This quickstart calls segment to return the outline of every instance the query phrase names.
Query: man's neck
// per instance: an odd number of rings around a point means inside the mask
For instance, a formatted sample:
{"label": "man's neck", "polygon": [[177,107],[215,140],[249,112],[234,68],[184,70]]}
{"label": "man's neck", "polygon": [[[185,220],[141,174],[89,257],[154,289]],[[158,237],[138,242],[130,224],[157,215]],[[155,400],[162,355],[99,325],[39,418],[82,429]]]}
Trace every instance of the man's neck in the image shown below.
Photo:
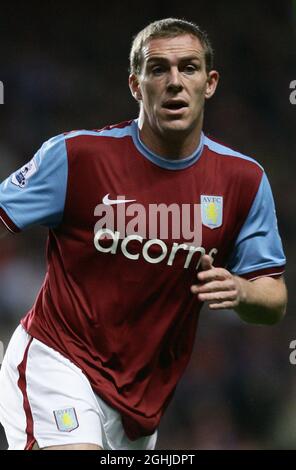
{"label": "man's neck", "polygon": [[138,122],[139,130],[139,135],[142,142],[148,149],[163,158],[177,160],[185,159],[195,152],[199,145],[201,137],[202,123],[199,128],[197,128],[189,133],[182,133],[178,131],[172,131],[162,135],[159,133],[154,131],[149,124],[145,123],[144,118],[143,120],[140,115]]}

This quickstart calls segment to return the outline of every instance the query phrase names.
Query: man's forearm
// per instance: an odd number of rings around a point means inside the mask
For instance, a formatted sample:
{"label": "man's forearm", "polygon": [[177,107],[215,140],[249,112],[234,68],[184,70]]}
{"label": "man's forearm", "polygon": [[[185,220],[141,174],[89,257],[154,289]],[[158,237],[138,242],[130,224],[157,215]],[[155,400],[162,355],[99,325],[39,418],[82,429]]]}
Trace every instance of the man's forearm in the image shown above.
{"label": "man's forearm", "polygon": [[273,324],[278,322],[285,314],[287,302],[287,290],[283,278],[263,277],[253,281],[248,281],[240,277],[235,277],[240,285],[241,297],[239,304],[235,309],[241,319],[249,323],[262,324]]}
{"label": "man's forearm", "polygon": [[191,285],[191,292],[197,295],[199,300],[208,303],[208,307],[212,310],[225,309],[234,309],[242,320],[250,323],[263,324],[273,324],[277,322],[284,316],[287,302],[287,291],[283,277],[277,278],[264,276],[253,281],[248,281],[241,277],[234,275],[224,268],[214,267],[210,255],[204,255],[201,260],[201,270],[197,275],[197,284]]}

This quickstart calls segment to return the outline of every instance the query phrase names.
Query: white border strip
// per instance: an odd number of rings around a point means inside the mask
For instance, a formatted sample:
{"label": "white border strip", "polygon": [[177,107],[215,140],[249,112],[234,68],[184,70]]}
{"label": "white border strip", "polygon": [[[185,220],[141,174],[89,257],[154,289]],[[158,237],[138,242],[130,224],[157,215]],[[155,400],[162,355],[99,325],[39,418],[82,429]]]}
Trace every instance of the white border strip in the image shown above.
{"label": "white border strip", "polygon": [[262,277],[267,277],[278,276],[284,274],[285,271],[280,271],[282,272],[276,272],[268,274],[263,274],[253,278],[249,279],[246,279],[249,281],[253,281]]}
{"label": "white border strip", "polygon": [[0,214],[0,219],[8,230],[12,233],[14,234],[17,233],[13,231],[7,224],[1,216]]}

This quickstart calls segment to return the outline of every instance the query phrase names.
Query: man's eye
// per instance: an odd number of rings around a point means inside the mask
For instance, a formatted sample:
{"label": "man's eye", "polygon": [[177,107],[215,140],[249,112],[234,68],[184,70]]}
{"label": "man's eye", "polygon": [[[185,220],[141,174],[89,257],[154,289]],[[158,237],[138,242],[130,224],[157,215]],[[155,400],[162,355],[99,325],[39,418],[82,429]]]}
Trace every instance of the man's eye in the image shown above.
{"label": "man's eye", "polygon": [[160,66],[154,66],[152,69],[152,74],[157,76],[162,74],[163,72],[164,74],[164,67]]}
{"label": "man's eye", "polygon": [[184,68],[184,72],[189,74],[193,74],[197,69],[197,66],[190,64],[186,65]]}

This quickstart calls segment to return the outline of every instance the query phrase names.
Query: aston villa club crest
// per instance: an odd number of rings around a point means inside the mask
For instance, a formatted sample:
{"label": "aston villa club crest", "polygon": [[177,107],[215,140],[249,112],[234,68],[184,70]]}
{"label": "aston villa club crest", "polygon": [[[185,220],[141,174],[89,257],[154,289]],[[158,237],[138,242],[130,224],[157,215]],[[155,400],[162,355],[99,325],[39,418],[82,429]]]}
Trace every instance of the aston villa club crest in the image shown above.
{"label": "aston villa club crest", "polygon": [[57,410],[53,411],[58,429],[63,432],[70,432],[74,430],[79,426],[75,408],[69,408],[65,409]]}
{"label": "aston villa club crest", "polygon": [[202,224],[210,229],[214,229],[222,226],[223,220],[223,196],[207,195],[201,195],[201,212]]}

